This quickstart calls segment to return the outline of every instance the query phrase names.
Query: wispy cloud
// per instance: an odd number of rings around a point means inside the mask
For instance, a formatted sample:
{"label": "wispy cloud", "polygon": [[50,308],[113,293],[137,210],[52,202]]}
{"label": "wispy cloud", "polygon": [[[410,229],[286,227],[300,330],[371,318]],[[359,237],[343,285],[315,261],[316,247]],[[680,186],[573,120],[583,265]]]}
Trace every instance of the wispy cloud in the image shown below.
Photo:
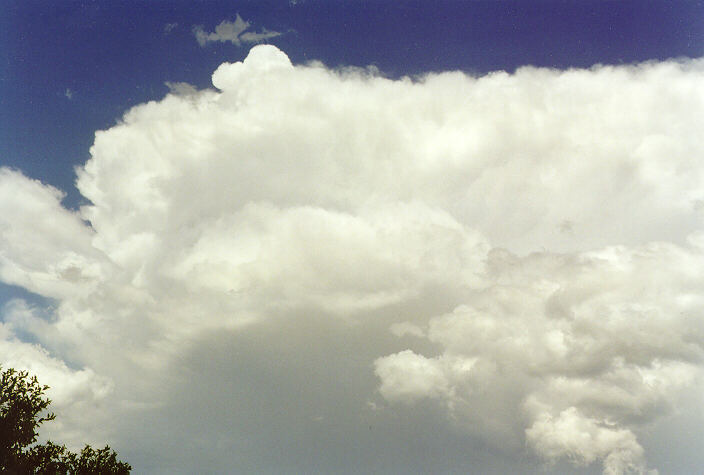
{"label": "wispy cloud", "polygon": [[164,26],[164,34],[167,35],[171,33],[174,29],[178,27],[178,23],[174,22],[175,23],[169,23]]}
{"label": "wispy cloud", "polygon": [[71,89],[67,88],[64,93],[64,96],[70,100],[73,98],[74,93]]}
{"label": "wispy cloud", "polygon": [[217,25],[214,32],[206,32],[201,24],[193,27],[193,32],[199,44],[203,46],[210,42],[230,42],[236,45],[259,43],[265,40],[280,36],[283,33],[262,28],[261,32],[247,31],[252,23],[242,19],[238,13],[235,20],[236,21],[232,22],[225,20]]}
{"label": "wispy cloud", "polygon": [[169,89],[169,93],[181,96],[187,96],[196,94],[198,91],[196,87],[188,83],[184,82],[170,82],[168,81],[164,83]]}

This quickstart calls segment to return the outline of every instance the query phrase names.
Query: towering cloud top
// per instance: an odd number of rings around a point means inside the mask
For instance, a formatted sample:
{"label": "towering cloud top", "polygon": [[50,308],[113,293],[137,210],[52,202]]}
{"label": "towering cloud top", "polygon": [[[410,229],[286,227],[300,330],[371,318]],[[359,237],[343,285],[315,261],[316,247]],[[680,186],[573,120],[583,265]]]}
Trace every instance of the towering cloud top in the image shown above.
{"label": "towering cloud top", "polygon": [[213,75],[212,80],[214,86],[222,91],[234,91],[238,86],[240,82],[252,81],[263,74],[268,74],[278,70],[292,70],[293,67],[289,59],[285,54],[275,47],[270,45],[261,45],[253,48],[243,62],[233,63],[224,63],[220,65]]}

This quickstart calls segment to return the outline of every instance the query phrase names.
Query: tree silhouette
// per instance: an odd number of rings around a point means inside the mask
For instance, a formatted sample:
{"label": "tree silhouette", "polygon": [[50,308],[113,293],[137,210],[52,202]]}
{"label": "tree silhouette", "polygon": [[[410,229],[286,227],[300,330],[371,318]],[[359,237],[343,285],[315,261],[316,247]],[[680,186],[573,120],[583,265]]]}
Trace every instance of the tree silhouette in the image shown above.
{"label": "tree silhouette", "polygon": [[58,445],[50,441],[43,444],[37,444],[39,426],[44,422],[56,419],[53,413],[42,415],[52,401],[44,396],[48,386],[40,384],[35,376],[29,376],[28,372],[10,368],[0,373],[0,472],[19,475],[32,474],[73,475],[117,475],[130,474],[131,465],[117,460],[117,454],[107,446],[102,449],[94,449],[88,445],[78,454],[71,452],[63,445]]}

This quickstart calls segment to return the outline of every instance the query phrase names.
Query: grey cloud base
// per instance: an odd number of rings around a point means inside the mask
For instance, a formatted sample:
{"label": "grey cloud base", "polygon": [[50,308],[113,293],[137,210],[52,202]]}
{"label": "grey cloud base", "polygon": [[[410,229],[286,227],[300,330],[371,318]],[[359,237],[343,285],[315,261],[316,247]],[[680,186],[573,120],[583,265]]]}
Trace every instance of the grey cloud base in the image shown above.
{"label": "grey cloud base", "polygon": [[69,441],[109,440],[140,471],[155,473],[206,471],[487,473],[565,471],[645,474],[658,467],[683,474],[703,460],[691,449],[674,464],[661,444],[689,447],[700,431],[673,443],[669,417],[701,418],[704,264],[704,140],[697,128],[704,120],[704,62],[695,60],[563,71],[528,68],[476,78],[459,73],[434,74],[415,80],[388,80],[365,70],[330,70],[317,63],[295,67],[276,47],[256,46],[244,62],[221,65],[212,76],[216,90],[196,91],[181,85],[161,100],[134,107],[113,128],[97,132],[89,161],[77,171],[77,188],[92,203],[75,213],[60,206],[61,192],[6,168],[0,174],[0,279],[54,300],[55,306],[42,309],[17,299],[1,310],[0,357],[9,366],[29,368],[49,385],[62,422],[51,434]]}

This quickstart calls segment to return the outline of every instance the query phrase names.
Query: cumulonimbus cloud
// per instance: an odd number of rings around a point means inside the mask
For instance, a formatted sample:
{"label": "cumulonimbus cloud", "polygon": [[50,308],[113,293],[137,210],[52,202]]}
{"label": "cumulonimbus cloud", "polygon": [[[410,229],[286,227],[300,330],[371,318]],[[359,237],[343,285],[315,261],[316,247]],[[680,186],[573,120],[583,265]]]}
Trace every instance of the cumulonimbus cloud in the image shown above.
{"label": "cumulonimbus cloud", "polygon": [[[258,325],[283,325],[290,319],[325,318],[329,325],[356,329],[365,346],[354,351],[367,358],[349,377],[361,386],[371,374],[378,378],[376,414],[429,401],[446,411],[447,419],[487,443],[531,450],[545,461],[602,462],[605,473],[645,472],[647,465],[639,434],[677,406],[679,396],[700,381],[704,346],[702,204],[704,200],[704,139],[697,129],[704,118],[704,63],[700,60],[654,62],[637,65],[562,71],[532,68],[477,77],[456,72],[390,80],[367,70],[332,70],[316,63],[296,67],[275,46],[255,46],[243,62],[222,64],[213,75],[214,90],[173,92],[159,101],[135,106],[111,129],[97,132],[90,159],[78,169],[77,188],[90,203],[77,213],[61,207],[61,192],[6,168],[0,172],[0,279],[55,300],[48,319],[14,303],[12,325],[3,326],[2,354],[30,344],[83,369],[73,377],[92,381],[95,390],[79,397],[97,402],[113,397],[123,417],[167,402],[150,400],[149,386],[126,390],[135,379],[155,378],[154,386],[174,383],[162,372],[214,331],[246,332]],[[311,331],[292,351],[313,366],[320,364],[324,338]],[[287,337],[273,330],[267,345],[278,348]],[[370,391],[348,410],[358,410],[376,396]],[[389,338],[377,336],[380,321],[389,329]],[[36,342],[21,341],[29,333]]]}

